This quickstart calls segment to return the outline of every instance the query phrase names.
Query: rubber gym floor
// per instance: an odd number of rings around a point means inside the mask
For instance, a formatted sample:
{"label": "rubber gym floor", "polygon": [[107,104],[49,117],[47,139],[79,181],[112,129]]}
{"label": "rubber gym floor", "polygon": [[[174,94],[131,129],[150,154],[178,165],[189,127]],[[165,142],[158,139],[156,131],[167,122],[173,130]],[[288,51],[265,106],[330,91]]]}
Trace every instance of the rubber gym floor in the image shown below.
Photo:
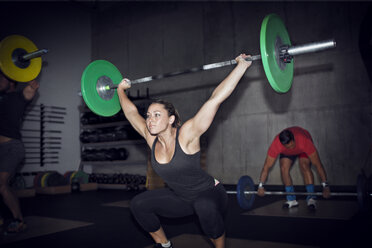
{"label": "rubber gym floor", "polygon": [[[33,197],[20,198],[20,203],[28,228],[24,232],[17,234],[5,234],[1,230],[0,241],[0,247],[85,247],[118,247],[151,248],[153,243],[149,235],[141,230],[132,217],[128,205],[132,197],[141,192],[107,189],[99,189],[95,191],[73,192],[68,194],[46,195],[37,194]],[[226,248],[275,248],[284,247],[295,248],[318,247],[372,247],[372,212],[370,208],[363,212],[358,210],[358,204],[355,197],[339,197],[325,200],[318,198],[318,208],[315,212],[307,209],[304,198],[298,197],[300,204],[299,208],[289,209],[282,209],[283,196],[273,196],[261,198],[256,197],[253,209],[248,211],[240,208],[237,202],[236,195],[229,195],[229,206],[225,217],[226,231]],[[175,248],[187,248],[191,247],[204,248],[213,247],[203,234],[195,216],[173,219],[161,218],[162,225]],[[0,210],[5,221],[11,215],[0,201]],[[235,190],[232,186],[225,185],[227,190]]]}

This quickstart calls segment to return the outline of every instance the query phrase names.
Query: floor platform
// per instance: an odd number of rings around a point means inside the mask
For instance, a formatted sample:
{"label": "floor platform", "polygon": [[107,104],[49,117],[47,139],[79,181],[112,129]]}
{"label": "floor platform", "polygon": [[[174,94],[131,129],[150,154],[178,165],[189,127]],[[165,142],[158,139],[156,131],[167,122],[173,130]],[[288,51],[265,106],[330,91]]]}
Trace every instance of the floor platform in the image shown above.
{"label": "floor platform", "polygon": [[349,220],[358,213],[358,205],[356,201],[337,201],[321,200],[317,200],[317,210],[311,210],[307,208],[306,200],[298,200],[300,206],[288,209],[281,208],[285,201],[284,200],[280,200],[244,213],[242,214],[246,215],[267,216],[278,217],[301,218],[329,219],[342,220]]}
{"label": "floor platform", "polygon": [[63,219],[51,218],[39,216],[25,216],[25,222],[27,226],[26,230],[20,233],[14,234],[10,234],[6,233],[0,236],[0,243],[5,244],[27,239],[38,237],[64,231],[82,227],[94,224],[92,223],[85,222]]}
{"label": "floor platform", "polygon": [[[0,231],[0,248],[22,248],[27,247],[52,248],[109,248],[113,247],[136,248],[147,248],[152,247],[153,241],[148,233],[144,232],[133,217],[128,205],[132,198],[142,192],[114,189],[99,189],[94,191],[74,192],[67,194],[47,195],[37,194],[33,197],[20,198],[21,207],[28,227],[26,231],[18,234],[6,235]],[[283,197],[265,197],[256,199],[252,210],[248,211],[241,209],[237,202],[236,195],[228,195],[229,199],[228,209],[225,216],[226,248],[287,248],[345,248],[355,247],[360,248],[370,248],[372,244],[372,210],[366,213],[358,212],[357,202],[354,198],[319,200],[319,206],[317,212],[308,212],[304,199],[299,198],[300,206],[292,211],[282,209]],[[175,219],[159,217],[162,226],[175,248],[212,248],[211,242],[204,235],[196,215]],[[0,215],[4,217],[5,226],[11,215],[0,200]]]}
{"label": "floor platform", "polygon": [[[264,241],[256,240],[248,240],[242,239],[226,238],[226,247],[237,248],[284,248],[282,247],[289,248],[317,248],[317,246],[310,246],[294,244],[287,243],[273,242]],[[174,247],[186,247],[209,248],[213,247],[210,241],[202,235],[183,234],[179,236],[172,238],[172,243]],[[150,245],[144,248],[150,248],[154,247]]]}

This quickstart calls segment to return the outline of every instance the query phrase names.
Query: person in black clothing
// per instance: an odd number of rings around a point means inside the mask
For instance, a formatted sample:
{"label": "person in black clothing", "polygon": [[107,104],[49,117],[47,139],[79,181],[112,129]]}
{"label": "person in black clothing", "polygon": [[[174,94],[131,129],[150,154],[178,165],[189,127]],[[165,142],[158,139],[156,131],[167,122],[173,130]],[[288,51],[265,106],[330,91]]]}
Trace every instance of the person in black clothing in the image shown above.
{"label": "person in black clothing", "polygon": [[12,190],[9,185],[9,180],[15,173],[25,156],[25,151],[23,143],[21,140],[21,134],[20,130],[23,119],[24,110],[27,105],[34,97],[39,87],[38,82],[34,80],[30,82],[20,91],[16,91],[16,82],[7,78],[0,70],[0,194],[5,204],[10,210],[13,216],[13,221],[11,221],[6,231],[9,232],[20,232],[26,228],[18,199],[14,192]]}
{"label": "person in black clothing", "polygon": [[229,97],[246,71],[252,63],[245,60],[248,55],[242,54],[236,58],[237,65],[231,73],[216,87],[211,96],[203,105],[194,117],[188,120],[182,125],[178,114],[172,104],[161,100],[153,102],[148,108],[146,119],[141,116],[136,107],[129,99],[125,93],[126,89],[130,88],[130,81],[124,78],[117,89],[121,106],[126,117],[133,127],[146,141],[152,152],[152,165],[155,171],[167,184],[168,188],[154,190],[141,193],[131,200],[131,210],[135,218],[144,230],[149,232],[155,242],[155,247],[172,247],[171,243],[166,236],[157,215],[168,217],[181,217],[196,214],[203,230],[217,248],[225,248],[225,236],[223,214],[227,206],[227,195],[223,186],[215,179],[200,168],[200,137],[210,126],[222,102]]}

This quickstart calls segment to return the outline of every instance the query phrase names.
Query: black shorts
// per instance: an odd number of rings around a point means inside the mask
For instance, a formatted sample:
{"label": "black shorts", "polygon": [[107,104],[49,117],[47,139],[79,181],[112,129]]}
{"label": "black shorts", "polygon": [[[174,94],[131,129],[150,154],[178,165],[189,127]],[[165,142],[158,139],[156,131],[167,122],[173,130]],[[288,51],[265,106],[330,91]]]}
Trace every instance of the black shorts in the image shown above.
{"label": "black shorts", "polygon": [[4,143],[0,143],[0,172],[7,172],[11,174],[14,174],[24,159],[25,155],[25,149],[23,143],[19,140],[14,139]]}
{"label": "black shorts", "polygon": [[281,159],[283,158],[287,158],[291,160],[293,162],[295,161],[297,157],[301,158],[305,157],[303,158],[308,158],[307,154],[305,153],[300,153],[302,154],[290,155],[280,154],[279,158]]}

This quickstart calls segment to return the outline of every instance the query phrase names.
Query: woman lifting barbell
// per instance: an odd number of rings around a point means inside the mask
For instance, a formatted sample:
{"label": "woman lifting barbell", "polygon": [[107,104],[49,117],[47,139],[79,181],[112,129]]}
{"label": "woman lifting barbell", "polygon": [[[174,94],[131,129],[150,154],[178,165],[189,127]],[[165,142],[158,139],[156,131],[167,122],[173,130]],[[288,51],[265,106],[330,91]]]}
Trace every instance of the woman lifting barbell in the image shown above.
{"label": "woman lifting barbell", "polygon": [[151,156],[152,165],[156,173],[163,178],[169,188],[147,191],[138,195],[131,200],[131,210],[134,216],[143,229],[149,232],[155,242],[155,247],[172,247],[171,243],[167,238],[161,225],[157,215],[176,218],[196,214],[198,217],[204,232],[211,240],[215,247],[220,248],[225,247],[225,236],[223,214],[227,206],[227,195],[225,189],[218,181],[201,169],[200,164],[200,137],[210,126],[221,103],[229,97],[246,71],[252,63],[245,60],[249,56],[242,54],[236,58],[237,65],[233,70],[216,88],[209,99],[205,102],[196,115],[181,125],[179,116],[172,104],[161,100],[153,102],[148,108],[146,120],[139,114],[135,105],[130,101],[124,91],[131,87],[129,82],[126,78],[120,83],[117,90],[122,108],[127,119],[138,133],[144,137],[152,151]]}

